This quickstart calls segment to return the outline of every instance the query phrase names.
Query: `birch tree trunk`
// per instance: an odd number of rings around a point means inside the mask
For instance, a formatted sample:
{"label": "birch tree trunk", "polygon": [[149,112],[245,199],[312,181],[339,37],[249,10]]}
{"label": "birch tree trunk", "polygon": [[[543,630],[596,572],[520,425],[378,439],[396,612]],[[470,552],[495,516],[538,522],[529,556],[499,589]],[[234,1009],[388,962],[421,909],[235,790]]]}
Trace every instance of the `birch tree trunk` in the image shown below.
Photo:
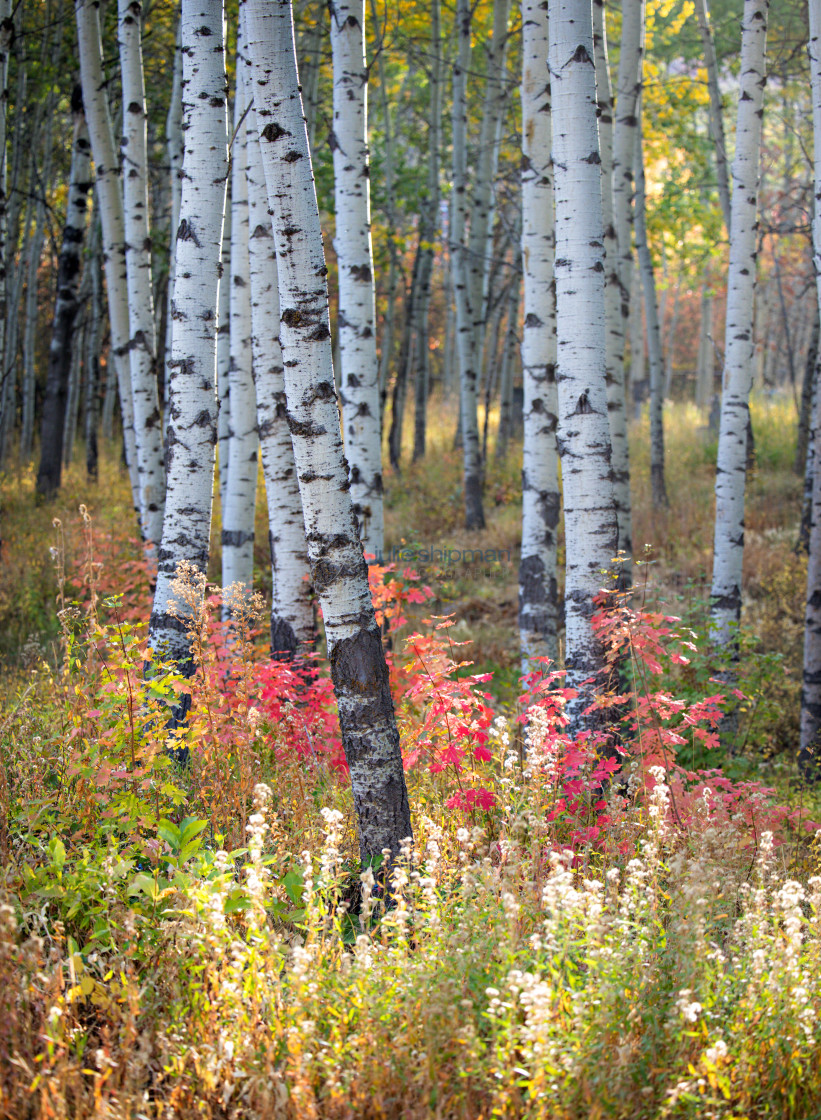
{"label": "birch tree trunk", "polygon": [[[816,387],[813,414],[813,437],[814,465],[809,537],[809,549],[801,705],[800,746],[798,760],[800,769],[806,780],[817,781],[821,771],[821,471],[817,468],[821,459],[821,391]],[[815,271],[818,303],[821,309],[821,12],[817,3],[809,3],[809,52],[813,120],[814,162],[813,261]]]}
{"label": "birch tree trunk", "polygon": [[550,88],[547,60],[549,45],[547,10],[541,0],[522,0],[522,228],[521,241],[524,276],[524,327],[521,347],[524,393],[524,436],[522,478],[522,542],[519,575],[519,631],[524,673],[531,671],[533,657],[558,657],[557,579],[557,538],[561,506],[558,478],[558,453],[556,441],[558,398],[556,381],[555,244]]}
{"label": "birch tree trunk", "polygon": [[130,364],[128,353],[129,331],[128,294],[126,273],[124,221],[119,164],[115,150],[107,96],[107,83],[103,72],[98,0],[75,0],[83,100],[95,167],[95,180],[103,233],[103,257],[106,277],[111,341],[108,362],[114,365],[118,383],[125,452],[135,510],[139,519],[141,510]]}
{"label": "birch tree trunk", "polygon": [[705,281],[702,289],[699,342],[696,383],[696,404],[699,409],[705,410],[709,408],[713,394],[714,368],[714,351],[712,335],[712,321],[713,299],[709,284]]}
{"label": "birch tree trunk", "polygon": [[651,499],[654,507],[665,508],[669,505],[665,481],[664,441],[663,420],[664,374],[655,274],[648,241],[646,218],[646,197],[639,100],[637,107],[639,122],[637,137],[635,213],[636,244],[644,299],[650,372],[649,398]]}
{"label": "birch tree trunk", "polygon": [[741,586],[744,540],[744,508],[749,417],[749,399],[753,368],[753,315],[756,269],[757,200],[766,56],[767,0],[745,0],[742,24],[741,69],[735,156],[732,169],[733,187],[725,339],[725,357],[715,491],[716,503],[711,609],[714,640],[720,646],[729,646],[737,657],[737,629],[741,612]]}
{"label": "birch tree trunk", "polygon": [[261,456],[267,497],[272,578],[271,633],[271,657],[290,660],[311,649],[315,631],[307,547],[301,501],[287,412],[283,364],[279,337],[280,321],[277,262],[258,132],[256,110],[252,107],[248,115],[247,164],[253,364]]}
{"label": "birch tree trunk", "polygon": [[118,0],[118,29],[123,98],[123,132],[121,149],[123,170],[123,200],[129,336],[128,343],[139,483],[142,535],[152,546],[159,546],[162,534],[165,482],[163,455],[162,421],[158,397],[156,359],[156,339],[152,287],[152,269],[148,198],[147,126],[141,37],[142,6],[140,0]]}
{"label": "birch tree trunk", "polygon": [[[184,673],[193,672],[188,634],[183,619],[168,612],[172,582],[183,559],[204,573],[208,565],[216,433],[216,320],[227,171],[227,92],[224,51],[222,0],[182,0],[181,22],[183,50],[183,130],[185,139],[179,223],[176,250],[177,272],[175,284],[167,446],[167,478],[166,501],[155,596],[148,634],[152,649],[174,660]],[[190,704],[190,696],[181,698],[179,715],[183,717]]]}
{"label": "birch tree trunk", "polygon": [[719,198],[726,228],[729,236],[731,229],[731,205],[726,144],[715,46],[711,27],[707,0],[695,0],[695,6],[707,72],[710,103],[709,112],[709,123],[710,133],[715,149],[715,153]]}
{"label": "birch tree trunk", "polygon": [[620,572],[622,582],[629,584],[631,575],[632,525],[628,431],[627,424],[628,412],[625,370],[625,331],[628,311],[621,282],[619,248],[614,209],[613,117],[614,111],[607,43],[604,0],[593,0],[593,21],[600,140],[605,259],[606,376],[609,422],[611,437],[613,476],[619,524],[619,547],[628,557]]}
{"label": "birch tree trunk", "polygon": [[72,355],[74,351],[72,340],[77,312],[82,248],[85,235],[87,202],[92,185],[89,136],[79,89],[75,89],[72,101],[74,124],[70,179],[66,218],[58,268],[57,290],[43,406],[41,430],[41,454],[36,485],[37,493],[45,497],[51,497],[60,487],[63,456],[64,430]]}
{"label": "birch tree trunk", "polygon": [[[252,588],[255,508],[258,471],[258,451],[256,403],[252,370],[251,326],[251,295],[249,271],[249,217],[247,171],[247,94],[243,58],[244,46],[241,29],[238,44],[231,174],[230,337],[230,364],[228,374],[230,405],[230,437],[225,502],[222,508],[222,583],[225,588],[238,583],[248,590]],[[228,617],[228,604],[223,604],[223,614]]]}
{"label": "birch tree trunk", "polygon": [[[63,442],[63,464],[67,470],[72,463],[77,426],[77,420],[84,350],[88,324],[87,316],[85,314],[78,330],[73,335],[67,398],[64,420]],[[87,302],[89,293],[87,283],[81,283],[80,304]]]}
{"label": "birch tree trunk", "polygon": [[413,462],[425,456],[427,433],[427,407],[430,391],[429,311],[436,239],[439,231],[440,189],[440,164],[442,97],[441,25],[439,0],[431,0],[431,55],[429,85],[429,141],[427,194],[420,219],[420,235],[425,254],[420,286],[417,321],[415,327],[417,334],[417,358],[415,391]]}
{"label": "birch tree trunk", "polygon": [[230,181],[229,182],[226,202],[221,253],[221,276],[226,278],[226,282],[219,284],[216,365],[217,377],[218,421],[218,447],[220,512],[226,508],[231,438],[230,405],[231,325],[230,309],[231,301],[230,297],[231,253],[232,213]]}
{"label": "birch tree trunk", "polygon": [[819,307],[815,304],[803,378],[795,456],[792,469],[796,475],[803,476],[805,467],[811,422],[811,415],[819,342]]}
{"label": "birch tree trunk", "polygon": [[176,233],[179,223],[180,204],[182,184],[181,175],[184,144],[182,130],[182,50],[180,38],[180,27],[178,23],[176,38],[171,97],[166,122],[166,140],[169,165],[171,196],[168,281],[166,297],[167,302],[166,329],[164,349],[163,384],[164,390],[163,433],[164,438],[168,415],[168,389],[170,377],[167,363],[171,355],[172,344],[174,283],[176,268]]}
{"label": "birch tree trunk", "polygon": [[675,348],[680,306],[681,279],[677,277],[673,301],[672,312],[670,318],[670,324],[666,333],[666,344],[664,348],[664,395],[665,399],[671,398],[673,385]]}
{"label": "birch tree trunk", "polygon": [[494,0],[492,29],[487,54],[483,112],[477,153],[468,180],[470,187],[468,249],[467,261],[470,281],[469,306],[473,321],[475,351],[477,364],[481,363],[488,320],[488,297],[490,264],[493,253],[493,223],[495,211],[495,190],[503,125],[508,101],[506,62],[510,0]]}
{"label": "birch tree trunk", "polygon": [[[613,132],[612,185],[613,222],[615,231],[616,274],[608,276],[608,287],[617,285],[621,299],[621,330],[617,327],[608,331],[609,342],[608,368],[610,389],[608,399],[613,440],[613,471],[619,527],[619,549],[630,557],[633,551],[629,456],[626,422],[626,396],[624,384],[624,326],[629,319],[633,274],[633,229],[634,161],[638,123],[637,109],[642,80],[644,21],[644,0],[625,0],[622,9],[622,28]],[[621,576],[629,581],[631,569],[628,562]],[[615,321],[615,308],[611,305],[610,322]]]}
{"label": "birch tree trunk", "polygon": [[467,135],[467,76],[470,65],[471,9],[469,0],[457,0],[456,18],[458,42],[458,55],[453,74],[452,146],[452,188],[450,218],[450,253],[456,311],[456,344],[460,374],[460,427],[463,453],[466,524],[467,529],[484,529],[485,522],[482,499],[482,479],[477,407],[478,389],[478,369],[473,318],[470,300],[470,272],[467,246],[465,240],[468,204]]}
{"label": "birch tree trunk", "polygon": [[557,373],[559,413],[558,444],[562,465],[566,550],[565,616],[567,685],[579,693],[568,705],[571,734],[592,719],[582,715],[592,699],[596,674],[604,667],[603,652],[592,630],[593,600],[602,584],[602,570],[610,567],[618,542],[618,524],[611,470],[610,438],[605,380],[606,360],[603,229],[599,147],[591,6],[583,0],[549,0],[549,63],[551,79],[554,183],[556,210]]}
{"label": "birch tree trunk", "polygon": [[381,637],[375,618],[342,445],[333,376],[325,260],[306,131],[298,85],[290,0],[246,0],[249,55],[252,61],[258,126],[278,263],[281,310],[281,337],[288,415],[299,482],[313,579],[322,607],[330,665],[359,828],[362,860],[371,860],[386,849],[398,854],[400,841],[412,832],[398,735]]}
{"label": "birch tree trunk", "polygon": [[350,475],[351,493],[365,551],[381,558],[384,544],[383,486],[381,455],[381,420],[379,394],[379,364],[376,344],[374,274],[370,224],[370,173],[367,137],[367,67],[365,57],[365,0],[330,0],[331,38],[333,61],[333,130],[331,136],[334,167],[336,235],[335,243],[338,265],[339,303],[338,328],[340,366],[338,373],[347,458]]}

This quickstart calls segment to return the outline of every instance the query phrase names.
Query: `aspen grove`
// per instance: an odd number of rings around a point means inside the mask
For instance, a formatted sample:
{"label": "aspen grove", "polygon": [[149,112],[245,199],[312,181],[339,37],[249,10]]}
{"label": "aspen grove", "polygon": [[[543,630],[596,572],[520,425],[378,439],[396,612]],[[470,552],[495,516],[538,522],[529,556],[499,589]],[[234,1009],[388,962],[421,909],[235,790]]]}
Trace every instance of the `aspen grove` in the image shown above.
{"label": "aspen grove", "polygon": [[483,1118],[810,1120],[821,1103],[821,0],[26,0],[0,6],[0,1120]]}

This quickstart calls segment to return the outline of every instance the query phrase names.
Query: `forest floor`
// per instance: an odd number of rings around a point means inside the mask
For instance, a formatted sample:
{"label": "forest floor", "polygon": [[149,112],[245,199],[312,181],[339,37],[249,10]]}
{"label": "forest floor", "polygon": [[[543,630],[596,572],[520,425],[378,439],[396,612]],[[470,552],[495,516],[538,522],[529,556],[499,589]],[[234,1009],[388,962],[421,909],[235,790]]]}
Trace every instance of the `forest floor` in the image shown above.
{"label": "forest floor", "polygon": [[[616,636],[632,651],[622,776],[610,782],[611,757],[583,738],[568,742],[556,720],[562,699],[520,678],[516,624],[521,445],[487,464],[484,532],[465,533],[454,413],[437,407],[426,460],[386,476],[386,558],[380,586],[408,621],[393,620],[392,681],[406,754],[415,841],[393,873],[390,903],[358,865],[352,810],[325,676],[304,681],[267,663],[251,634],[229,640],[204,618],[186,770],[174,765],[160,714],[182,684],[167,667],[144,680],[145,623],[151,597],[124,474],[109,448],[93,487],[76,460],[55,504],[35,506],[30,468],[0,479],[0,1067],[0,1117],[544,1117],[796,1117],[821,1117],[821,886],[816,829],[821,799],[798,784],[795,766],[807,560],[796,551],[803,481],[793,472],[796,408],[787,397],[753,401],[756,461],[748,486],[738,737],[730,754],[716,744],[715,669],[706,638],[716,443],[692,407],[672,404],[666,414],[668,510],[650,508],[646,419],[631,432],[636,595]],[[270,588],[264,496],[259,492],[255,568],[260,589]],[[209,577],[220,582],[217,534]],[[527,712],[527,753],[519,719]]]}

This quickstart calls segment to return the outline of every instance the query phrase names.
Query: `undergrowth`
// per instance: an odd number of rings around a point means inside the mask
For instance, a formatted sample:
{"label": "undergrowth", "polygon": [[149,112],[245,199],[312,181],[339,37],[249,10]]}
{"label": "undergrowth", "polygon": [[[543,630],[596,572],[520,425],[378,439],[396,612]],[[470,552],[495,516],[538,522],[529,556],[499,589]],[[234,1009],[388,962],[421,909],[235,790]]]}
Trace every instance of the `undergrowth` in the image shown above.
{"label": "undergrowth", "polygon": [[[127,592],[116,596],[90,517],[83,512],[74,567],[67,571],[59,521],[54,545],[59,599],[59,656],[34,663],[0,722],[0,892],[0,1114],[9,1117],[693,1117],[811,1117],[821,1103],[821,984],[816,826],[805,809],[752,778],[711,765],[726,698],[700,669],[698,635],[685,621],[609,592],[599,602],[596,625],[611,668],[600,682],[593,731],[567,735],[563,675],[545,663],[522,679],[515,702],[500,706],[449,616],[431,613],[435,594],[411,565],[371,566],[372,592],[391,647],[387,650],[415,828],[384,889],[372,870],[359,873],[351,797],[327,669],[319,657],[288,665],[270,661],[259,639],[263,603],[234,589],[216,590],[194,569],[181,569],[173,593],[190,628],[196,673],[188,680],[149,652],[144,621],[152,573],[137,563]],[[190,719],[172,731],[167,716],[184,691],[193,696]],[[231,627],[219,622],[222,595],[231,598]]]}

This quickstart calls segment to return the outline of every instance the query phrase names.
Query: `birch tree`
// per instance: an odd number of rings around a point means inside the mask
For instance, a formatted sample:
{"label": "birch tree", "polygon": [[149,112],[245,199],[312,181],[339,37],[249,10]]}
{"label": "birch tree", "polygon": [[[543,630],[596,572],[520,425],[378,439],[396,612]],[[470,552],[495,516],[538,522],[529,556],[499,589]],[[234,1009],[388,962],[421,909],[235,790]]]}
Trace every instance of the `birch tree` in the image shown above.
{"label": "birch tree", "polygon": [[338,324],[340,367],[338,374],[351,492],[366,552],[381,557],[384,544],[383,490],[381,452],[381,425],[379,395],[379,366],[376,343],[374,273],[370,223],[370,175],[367,136],[367,67],[365,57],[365,0],[330,0],[331,38],[333,61],[333,127],[331,135],[334,169],[336,234],[335,244],[338,266],[339,302]]}
{"label": "birch tree", "polygon": [[148,205],[147,126],[141,38],[142,6],[140,0],[118,0],[118,30],[123,94],[122,177],[129,336],[127,344],[133,405],[142,533],[146,541],[158,546],[162,533],[165,481],[162,439],[162,422],[157,390],[156,340],[152,288],[151,248]]}
{"label": "birch tree", "polygon": [[[821,471],[817,466],[821,459],[821,394],[816,386],[813,408],[813,443],[814,461],[809,537],[809,547],[801,703],[799,765],[805,777],[817,782],[821,767]],[[813,261],[818,303],[821,311],[821,12],[817,3],[809,4],[809,51],[814,147]]]}
{"label": "birch tree", "polygon": [[478,390],[478,357],[476,351],[474,326],[470,298],[470,274],[467,245],[465,240],[468,208],[467,126],[467,80],[471,54],[471,9],[469,0],[457,0],[456,17],[458,50],[452,83],[452,187],[449,231],[451,264],[456,310],[457,350],[460,374],[460,412],[465,500],[465,524],[468,529],[482,529],[485,524],[482,496],[482,478],[477,406]]}
{"label": "birch tree", "polygon": [[602,570],[609,568],[618,542],[618,524],[611,470],[611,451],[605,379],[604,249],[596,89],[591,6],[583,0],[549,0],[549,66],[551,83],[556,236],[558,443],[562,466],[566,551],[565,616],[567,685],[579,691],[569,707],[572,730],[584,724],[582,713],[591,701],[595,675],[603,667],[603,654],[592,629],[593,601],[603,582]]}
{"label": "birch tree", "polygon": [[[664,387],[664,371],[656,283],[647,230],[645,176],[640,122],[637,136],[635,212],[636,247],[638,257],[641,283],[643,288],[650,373],[649,398],[651,499],[653,506],[660,508],[669,506],[665,478],[663,413]],[[640,98],[637,103],[637,114],[640,120]]]}
{"label": "birch tree", "polygon": [[[628,320],[624,318],[625,305],[620,277],[619,246],[614,214],[613,161],[614,103],[610,76],[604,0],[593,0],[594,41],[600,144],[605,262],[606,377],[612,453],[612,464],[620,531],[619,547],[629,556],[632,549],[632,526],[627,418],[628,414],[624,358],[625,352],[625,330]],[[623,579],[629,579],[630,567],[629,560],[623,570]]]}
{"label": "birch tree", "polygon": [[[224,50],[222,0],[182,0],[181,35],[183,46],[183,120],[184,144],[180,221],[176,237],[177,274],[175,284],[167,441],[167,491],[155,597],[149,630],[151,647],[174,660],[184,672],[191,673],[190,644],[184,620],[169,611],[171,584],[183,559],[204,573],[208,564],[217,419],[215,387],[217,301],[227,172],[227,93]],[[190,697],[180,700],[183,712],[190,703]]]}
{"label": "birch tree", "polygon": [[[625,0],[622,10],[622,27],[613,131],[612,166],[612,212],[616,237],[617,273],[615,277],[621,297],[621,330],[617,327],[611,311],[611,328],[608,332],[608,364],[609,404],[611,411],[611,436],[615,435],[613,442],[613,472],[619,527],[619,549],[631,556],[633,550],[629,458],[626,425],[624,375],[624,326],[628,323],[633,275],[633,227],[634,159],[638,126],[637,108],[642,79],[644,16],[644,0]],[[630,575],[627,567],[625,577]]]}
{"label": "birch tree", "polygon": [[735,155],[732,167],[730,254],[728,273],[723,386],[715,488],[716,510],[711,605],[711,619],[715,643],[732,648],[737,657],[737,628],[741,612],[741,584],[744,541],[744,510],[750,394],[754,361],[753,316],[756,270],[757,203],[764,85],[766,81],[766,42],[768,6],[766,0],[745,0],[742,22],[741,61]]}
{"label": "birch tree", "polygon": [[270,630],[272,657],[290,660],[309,650],[314,641],[314,614],[309,577],[309,565],[301,500],[288,419],[282,354],[279,337],[280,321],[277,262],[258,132],[257,112],[252,105],[247,118],[247,172],[249,223],[249,268],[251,297],[253,369],[256,394],[259,440],[267,500],[272,580],[272,596]]}
{"label": "birch tree", "polygon": [[695,0],[695,6],[708,80],[709,106],[709,127],[714,146],[719,196],[723,216],[728,235],[731,227],[731,208],[727,151],[718,74],[718,66],[707,0]]}
{"label": "birch tree", "polygon": [[240,29],[237,53],[237,72],[232,150],[230,203],[231,215],[230,263],[229,291],[230,355],[228,374],[230,429],[227,477],[222,515],[222,581],[224,588],[238,583],[249,590],[252,586],[255,509],[258,469],[256,403],[252,371],[251,322],[251,295],[249,275],[249,217],[247,171],[247,95],[243,59],[244,46]]}
{"label": "birch tree", "polygon": [[58,266],[57,291],[51,335],[41,427],[41,455],[36,484],[37,493],[46,497],[53,495],[60,487],[63,455],[63,440],[73,345],[74,326],[78,311],[81,259],[87,221],[87,202],[92,186],[90,144],[80,89],[75,89],[72,101],[74,125],[67,211]]}
{"label": "birch tree", "polygon": [[554,274],[555,246],[550,89],[550,80],[546,63],[549,43],[547,10],[544,0],[522,0],[522,256],[524,272],[524,327],[521,347],[524,393],[524,435],[522,481],[522,543],[519,573],[519,624],[521,652],[526,671],[531,658],[544,656],[557,660],[557,607],[556,548],[561,506],[558,482],[556,355],[556,327]]}
{"label": "birch tree", "polygon": [[246,0],[248,48],[253,67],[255,105],[278,264],[281,311],[281,338],[288,415],[299,482],[313,580],[322,608],[330,666],[359,829],[362,860],[371,860],[386,849],[396,854],[401,840],[411,835],[411,822],[398,735],[381,637],[375,618],[342,445],[334,386],[325,260],[305,123],[298,83],[290,0]]}
{"label": "birch tree", "polygon": [[176,36],[171,94],[166,122],[166,140],[169,165],[171,196],[170,239],[168,273],[166,331],[164,350],[165,367],[163,371],[164,401],[163,424],[167,422],[169,374],[167,362],[171,355],[173,320],[174,281],[176,268],[176,232],[178,228],[182,183],[181,176],[184,145],[182,129],[182,59],[179,23]]}
{"label": "birch tree", "polygon": [[99,17],[99,0],[75,0],[75,8],[83,100],[94,160],[96,189],[103,234],[103,256],[106,279],[111,340],[109,361],[114,364],[119,392],[125,452],[135,510],[139,518],[141,511],[140,488],[135,434],[130,362],[128,356],[129,327],[128,292],[126,272],[124,220],[120,168],[115,149],[102,60],[102,46]]}

